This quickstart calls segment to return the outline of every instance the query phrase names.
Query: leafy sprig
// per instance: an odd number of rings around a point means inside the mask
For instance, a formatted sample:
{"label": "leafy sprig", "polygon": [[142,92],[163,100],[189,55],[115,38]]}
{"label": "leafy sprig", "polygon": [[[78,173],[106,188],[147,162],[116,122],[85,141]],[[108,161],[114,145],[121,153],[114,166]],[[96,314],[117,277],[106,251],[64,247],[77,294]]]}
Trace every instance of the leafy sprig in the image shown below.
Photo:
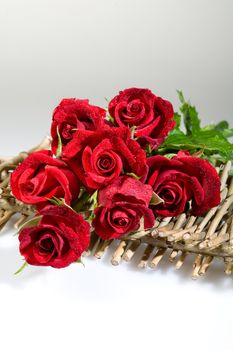
{"label": "leafy sprig", "polygon": [[174,118],[176,121],[176,125],[164,142],[156,152],[164,155],[176,153],[179,150],[187,150],[192,154],[197,154],[215,164],[219,161],[223,163],[233,159],[233,145],[229,142],[228,138],[233,136],[233,129],[229,128],[229,125],[227,121],[222,121],[217,124],[212,124],[202,127],[201,126],[201,121],[195,107],[190,104],[190,102],[186,101],[181,91],[178,91],[178,95],[181,103],[180,113],[175,113]]}

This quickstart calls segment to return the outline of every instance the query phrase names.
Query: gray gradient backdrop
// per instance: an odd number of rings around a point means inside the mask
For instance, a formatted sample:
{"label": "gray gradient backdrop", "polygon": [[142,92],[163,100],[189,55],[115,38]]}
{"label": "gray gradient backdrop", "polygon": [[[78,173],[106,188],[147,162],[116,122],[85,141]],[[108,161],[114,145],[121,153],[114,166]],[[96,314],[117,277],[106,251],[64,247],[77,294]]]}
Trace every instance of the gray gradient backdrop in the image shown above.
{"label": "gray gradient backdrop", "polygon": [[[181,89],[198,107],[205,122],[216,121],[224,118],[230,121],[233,107],[232,89],[233,85],[233,39],[233,0],[41,0],[0,0],[0,154],[12,154],[36,144],[48,132],[53,109],[63,97],[90,98],[91,102],[106,106],[104,97],[111,98],[121,89],[132,86],[147,87],[172,102],[177,109],[176,89]],[[49,349],[73,349],[75,344],[81,348],[109,350],[130,349],[165,349],[195,350],[200,349],[215,350],[232,348],[232,319],[233,309],[232,296],[233,278],[224,276],[222,263],[218,262],[212,266],[205,279],[200,279],[194,283],[191,279],[192,255],[188,256],[182,269],[178,272],[171,266],[167,258],[161,261],[160,266],[156,271],[148,270],[143,272],[136,268],[136,260],[131,264],[121,264],[117,269],[110,266],[110,249],[101,262],[94,259],[85,259],[85,267],[74,264],[65,269],[58,269],[29,266],[19,275],[12,275],[22,264],[12,221],[1,234],[0,249],[0,349],[34,350]]]}
{"label": "gray gradient backdrop", "polygon": [[0,112],[1,124],[0,154],[11,154],[35,144],[48,132],[52,111],[63,97],[71,97],[90,98],[90,102],[106,106],[104,97],[111,98],[121,89],[133,86],[149,88],[159,95],[170,100],[178,108],[176,89],[182,89],[198,108],[205,122],[226,118],[230,121],[233,107],[232,91],[233,87],[233,42],[232,38],[233,26],[233,1],[229,0],[107,0],[0,0],[0,41],[1,45],[0,64]]}

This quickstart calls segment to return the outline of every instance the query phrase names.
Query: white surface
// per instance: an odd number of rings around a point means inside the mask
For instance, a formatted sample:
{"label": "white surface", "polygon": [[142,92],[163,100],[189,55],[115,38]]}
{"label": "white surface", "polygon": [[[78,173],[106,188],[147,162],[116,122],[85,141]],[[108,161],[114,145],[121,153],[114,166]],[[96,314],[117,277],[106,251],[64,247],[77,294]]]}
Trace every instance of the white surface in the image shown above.
{"label": "white surface", "polygon": [[[130,86],[147,87],[177,105],[176,88],[181,89],[198,107],[206,123],[212,120],[230,119],[232,114],[233,63],[233,2],[225,0],[213,1],[143,0],[92,0],[0,0],[0,30],[1,42],[0,69],[0,86],[1,154],[14,154],[35,144],[48,132],[52,110],[62,97],[89,97],[92,102],[105,106],[104,96],[110,98],[119,90]],[[223,274],[223,267],[220,263],[212,267],[205,278],[195,282],[190,279],[191,260],[178,272],[164,260],[156,271],[139,271],[131,265],[123,264],[115,269],[109,263],[109,253],[102,262],[89,258],[85,260],[86,267],[75,265],[63,270],[46,269],[29,267],[18,277],[12,275],[21,263],[18,251],[17,238],[13,236],[14,231],[8,226],[0,236],[0,348],[5,350],[12,349],[49,349],[76,348],[127,349],[140,348],[207,349],[232,348],[231,336],[233,304],[233,280]]]}

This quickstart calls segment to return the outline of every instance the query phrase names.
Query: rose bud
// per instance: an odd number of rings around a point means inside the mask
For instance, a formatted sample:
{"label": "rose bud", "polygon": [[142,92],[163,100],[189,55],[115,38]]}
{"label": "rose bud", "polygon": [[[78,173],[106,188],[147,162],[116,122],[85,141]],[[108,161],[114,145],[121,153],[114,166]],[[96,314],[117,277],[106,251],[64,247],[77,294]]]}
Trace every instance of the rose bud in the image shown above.
{"label": "rose bud", "polygon": [[21,255],[23,255],[27,263],[33,265],[51,266],[55,268],[63,268],[80,259],[81,255],[88,247],[90,239],[90,227],[89,223],[85,221],[81,215],[67,207],[49,206],[40,211],[41,219],[37,226],[23,228],[19,234],[20,250]]}
{"label": "rose bud", "polygon": [[48,199],[53,198],[51,197],[63,198],[67,204],[71,204],[72,201],[78,198],[80,185],[77,177],[67,166],[63,161],[53,158],[51,151],[39,151],[31,154],[13,171],[10,182],[13,195],[19,200],[29,204],[38,204],[43,205],[48,204]]}
{"label": "rose bud", "polygon": [[138,139],[136,140],[144,147],[150,144],[155,149],[163,142],[168,134],[175,126],[175,121],[172,120],[174,113],[172,105],[169,101],[163,99],[155,95],[149,89],[133,88],[129,88],[122,91],[110,101],[108,108],[111,116],[115,121],[116,125],[121,126],[125,125],[129,127],[136,127],[134,134]]}
{"label": "rose bud", "polygon": [[102,128],[104,125],[104,119],[106,115],[106,111],[101,108],[96,106],[90,105],[88,100],[84,100],[72,98],[68,99],[63,99],[54,111],[52,123],[51,127],[52,145],[52,150],[55,155],[57,150],[58,144],[58,131],[61,138],[62,145],[64,149],[68,143],[72,140],[74,133],[78,130],[94,130]]}
{"label": "rose bud", "polygon": [[142,217],[144,221],[144,229],[152,227],[154,223],[154,216],[152,210],[148,208],[153,192],[151,186],[143,184],[139,181],[127,176],[123,176],[116,179],[113,183],[102,189],[98,193],[98,208],[95,209],[95,216],[92,223],[96,233],[100,237],[105,240],[117,238],[121,236],[139,229]]}
{"label": "rose bud", "polygon": [[147,174],[146,155],[138,143],[130,138],[130,132],[128,128],[124,127],[118,128],[114,127],[93,132],[91,131],[81,130],[76,133],[73,140],[66,148],[63,154],[63,158],[77,175],[86,188],[91,191],[107,185],[119,176],[124,170],[124,173],[133,173],[139,177],[142,182],[143,182]]}
{"label": "rose bud", "polygon": [[177,156],[176,156],[171,159],[159,155],[148,158],[147,162],[149,167],[148,177],[146,182],[152,186],[155,193],[163,199],[164,203],[154,207],[154,214],[160,216],[176,216],[187,210],[191,200],[191,211],[192,215],[198,216],[203,214],[213,207],[218,205],[220,202],[220,179],[214,167],[206,160],[197,157],[191,156],[186,152],[180,151]]}

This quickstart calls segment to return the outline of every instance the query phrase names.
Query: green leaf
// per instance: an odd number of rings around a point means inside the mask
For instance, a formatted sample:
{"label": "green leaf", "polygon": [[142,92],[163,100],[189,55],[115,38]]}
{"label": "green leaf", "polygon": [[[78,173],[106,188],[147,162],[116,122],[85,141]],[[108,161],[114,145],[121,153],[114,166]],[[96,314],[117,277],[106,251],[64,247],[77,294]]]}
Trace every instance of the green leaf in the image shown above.
{"label": "green leaf", "polygon": [[13,274],[16,275],[17,275],[22,272],[27,265],[28,265],[26,261],[22,264],[22,266]]}
{"label": "green leaf", "polygon": [[176,122],[175,128],[173,128],[178,130],[180,128],[181,122],[181,118],[182,118],[180,114],[176,112],[175,111],[173,118]]}
{"label": "green leaf", "polygon": [[136,126],[135,125],[130,128],[131,134],[131,138],[134,139],[135,132],[136,130]]}
{"label": "green leaf", "polygon": [[171,159],[178,154],[176,153],[168,153],[164,155],[166,158]]}
{"label": "green leaf", "polygon": [[229,128],[229,123],[226,121],[222,121],[220,122],[214,126],[214,128],[217,132],[218,131],[223,134],[226,138],[231,137],[233,136],[233,128]]}
{"label": "green leaf", "polygon": [[221,133],[214,130],[201,130],[198,135],[192,138],[192,142],[198,146],[198,148],[203,148],[204,150],[222,154],[226,156],[230,156],[233,151],[233,146]]}
{"label": "green leaf", "polygon": [[85,266],[85,265],[82,260],[81,258],[80,258],[76,260],[76,263],[82,264],[84,268]]}
{"label": "green leaf", "polygon": [[[171,158],[178,150],[188,150],[192,154],[207,159],[214,164],[221,162],[225,163],[226,162],[233,159],[233,145],[226,139],[233,136],[233,129],[229,128],[228,122],[224,120],[216,124],[207,125],[201,128],[200,121],[196,108],[186,101],[182,92],[183,91],[177,91],[181,104],[180,110],[182,115],[175,113],[174,118],[176,121],[176,126],[169,134],[165,141],[153,154],[162,154],[169,158]],[[186,129],[186,132],[181,131],[182,121]]]}
{"label": "green leaf", "polygon": [[190,105],[190,103],[185,101],[183,94],[181,91],[178,91],[178,93],[182,106],[180,107],[180,111],[182,112],[184,120],[184,124],[188,135],[195,135],[199,132],[200,128],[200,120],[198,114],[195,107]]}
{"label": "green leaf", "polygon": [[142,177],[137,176],[135,173],[126,173],[125,175],[129,176],[137,180],[138,180]]}
{"label": "green leaf", "polygon": [[217,124],[210,124],[201,129],[204,130],[214,130],[218,132],[226,138],[232,137],[233,135],[233,128],[229,128],[229,123],[226,121],[222,121]]}
{"label": "green leaf", "polygon": [[188,105],[184,108],[184,121],[187,132],[187,134],[191,134],[194,135],[198,134],[198,133],[200,129],[200,120],[198,116],[198,114],[195,108],[195,107]]}
{"label": "green leaf", "polygon": [[71,207],[71,206],[66,203],[64,198],[61,198],[53,197],[51,198],[46,199],[51,202],[53,204],[59,206],[64,206],[74,211],[76,210]]}
{"label": "green leaf", "polygon": [[109,114],[108,110],[107,108],[106,119],[107,120],[112,124],[114,125],[115,123],[115,121],[113,117]]}
{"label": "green leaf", "polygon": [[227,138],[232,137],[233,135],[233,128],[229,129],[226,129],[222,131],[222,134]]}
{"label": "green leaf", "polygon": [[37,225],[40,221],[42,217],[43,216],[36,216],[27,221],[19,227],[18,232],[18,233],[23,229],[27,227],[32,227]]}
{"label": "green leaf", "polygon": [[152,197],[149,204],[152,205],[157,205],[165,202],[164,201],[161,197],[160,197],[154,192],[153,191]]}
{"label": "green leaf", "polygon": [[174,135],[184,135],[183,131],[180,130],[182,118],[180,114],[179,113],[175,113],[173,117],[173,118],[176,122],[176,124],[173,130],[170,131],[169,136]]}
{"label": "green leaf", "polygon": [[164,152],[164,148],[166,152],[168,150],[170,151],[175,150],[188,149],[186,150],[195,149],[197,145],[193,145],[193,144],[190,137],[189,137],[183,133],[181,134],[172,134],[167,137],[164,143],[160,146],[159,151],[160,151]]}
{"label": "green leaf", "polygon": [[65,202],[64,198],[58,198],[54,196],[54,197],[46,199],[48,200],[48,201],[55,205],[60,206],[64,206],[65,204]]}
{"label": "green leaf", "polygon": [[87,221],[90,223],[88,224],[91,224],[95,216],[94,211],[92,211],[88,218],[87,217]]}
{"label": "green leaf", "polygon": [[91,210],[95,210],[93,209],[97,208],[98,204],[98,190],[96,190],[92,195],[89,200],[92,205],[90,209]]}
{"label": "green leaf", "polygon": [[152,155],[152,151],[153,151],[151,146],[149,143],[146,148],[146,153],[147,157],[151,156]]}
{"label": "green leaf", "polygon": [[74,210],[78,212],[82,210],[84,205],[86,204],[89,198],[89,193],[86,191],[85,190],[77,201],[75,201],[75,202],[72,206]]}
{"label": "green leaf", "polygon": [[177,93],[180,101],[183,105],[185,102],[185,98],[184,100],[183,92],[181,90],[177,90]]}
{"label": "green leaf", "polygon": [[161,146],[158,151],[158,152],[163,154],[172,153],[172,151],[187,150],[191,152],[191,154],[201,151],[206,155],[219,154],[224,156],[226,161],[232,159],[233,146],[221,133],[214,130],[200,130],[199,133],[194,136],[188,135],[178,135],[174,134],[169,136]]}
{"label": "green leaf", "polygon": [[61,137],[60,135],[58,125],[57,127],[58,143],[58,145],[56,153],[56,157],[59,158],[61,157],[62,151],[62,142]]}
{"label": "green leaf", "polygon": [[214,129],[221,132],[221,131],[225,131],[224,130],[229,128],[229,124],[226,120],[220,122],[214,126]]}

